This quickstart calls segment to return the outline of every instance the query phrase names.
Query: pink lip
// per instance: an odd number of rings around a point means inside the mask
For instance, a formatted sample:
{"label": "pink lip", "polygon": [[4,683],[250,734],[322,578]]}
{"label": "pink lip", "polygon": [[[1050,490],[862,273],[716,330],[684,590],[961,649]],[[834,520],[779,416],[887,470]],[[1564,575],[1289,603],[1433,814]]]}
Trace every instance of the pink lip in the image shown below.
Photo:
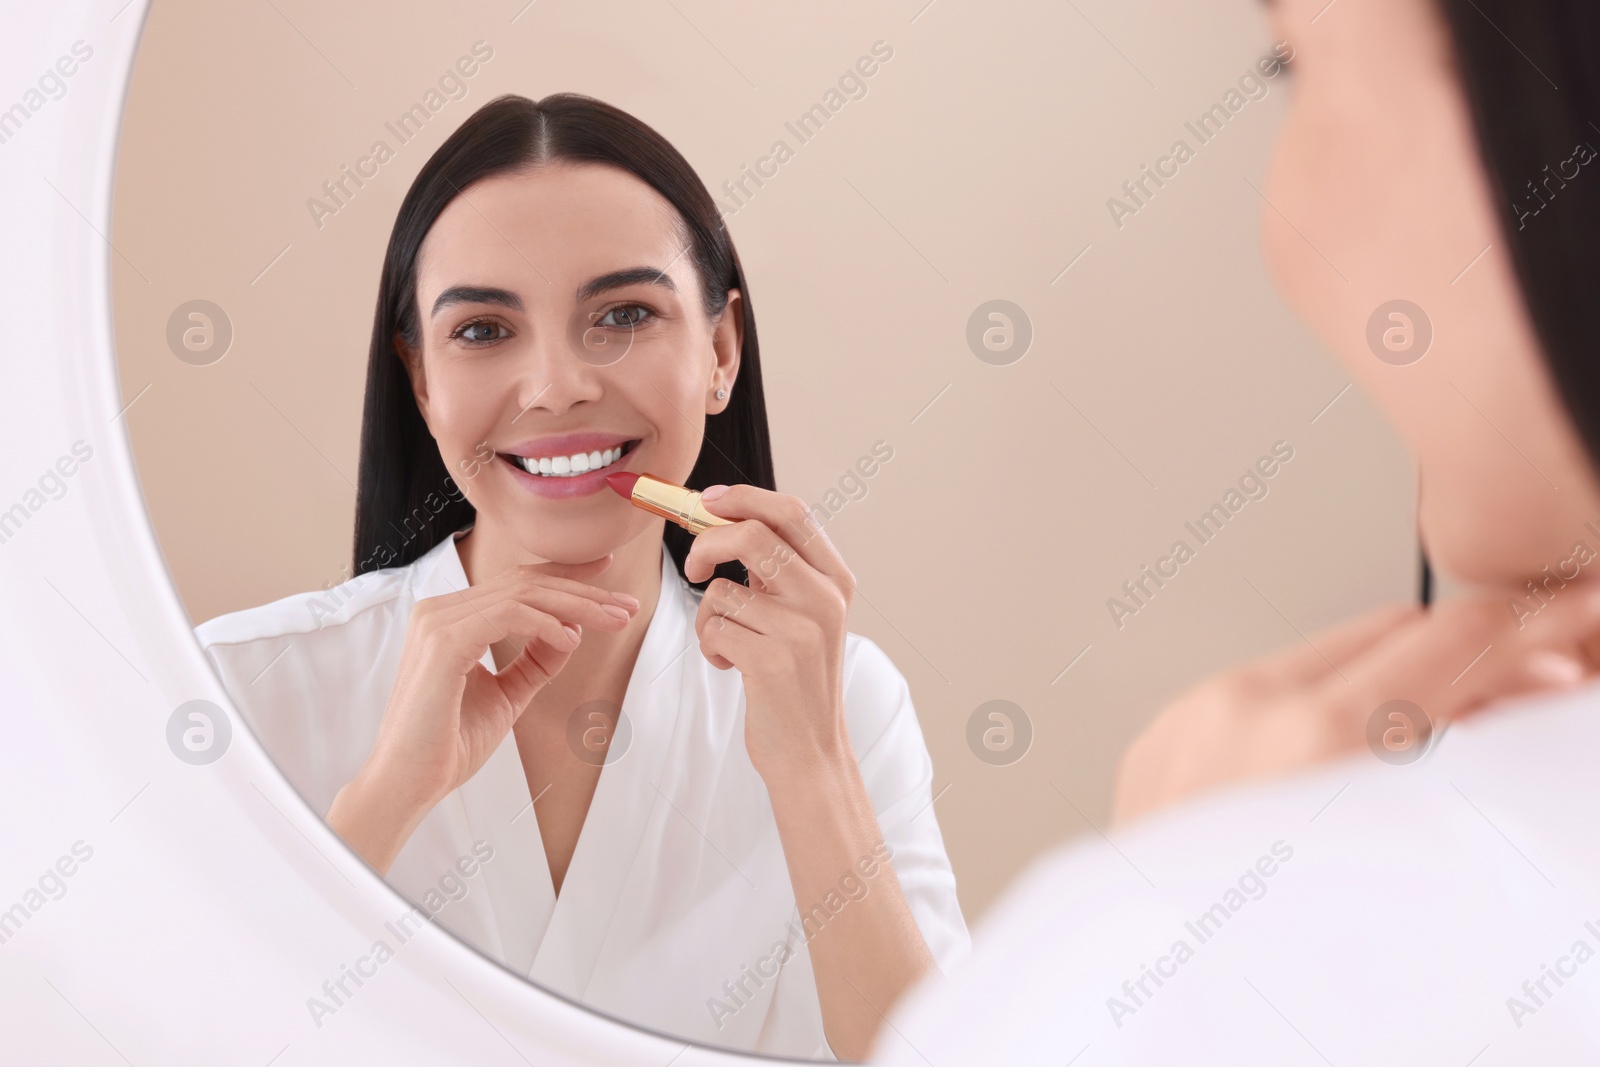
{"label": "pink lip", "polygon": [[505,454],[525,457],[539,457],[564,455],[569,456],[581,452],[586,453],[620,446],[631,440],[638,439],[612,433],[587,432],[540,437],[523,442],[509,449],[502,450]]}
{"label": "pink lip", "polygon": [[[568,499],[588,496],[607,487],[606,475],[627,469],[638,448],[636,447],[608,466],[600,469],[569,477],[548,477],[530,474],[503,454],[499,457],[519,483],[529,491],[547,499]],[[548,442],[558,442],[558,450],[570,447],[573,454],[586,449],[587,441],[604,443],[587,446],[587,450],[601,449],[618,446],[630,439],[588,434],[554,438],[545,438],[531,443],[542,449],[548,448]],[[520,445],[516,455],[549,455],[548,451],[522,452]]]}

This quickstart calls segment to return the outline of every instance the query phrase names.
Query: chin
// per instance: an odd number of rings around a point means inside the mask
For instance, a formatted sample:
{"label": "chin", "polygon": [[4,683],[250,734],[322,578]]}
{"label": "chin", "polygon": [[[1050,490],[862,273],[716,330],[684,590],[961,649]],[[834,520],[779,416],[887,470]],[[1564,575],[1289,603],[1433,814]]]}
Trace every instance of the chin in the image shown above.
{"label": "chin", "polygon": [[530,523],[518,541],[526,551],[542,559],[557,563],[580,564],[618,551],[652,529],[650,517],[641,511],[622,522],[612,520],[563,522],[558,530],[550,528],[551,524]]}
{"label": "chin", "polygon": [[575,532],[556,537],[528,537],[522,539],[523,545],[530,554],[551,562],[566,564],[580,564],[601,557],[618,549],[623,541],[614,535],[610,536],[598,535],[588,536]]}

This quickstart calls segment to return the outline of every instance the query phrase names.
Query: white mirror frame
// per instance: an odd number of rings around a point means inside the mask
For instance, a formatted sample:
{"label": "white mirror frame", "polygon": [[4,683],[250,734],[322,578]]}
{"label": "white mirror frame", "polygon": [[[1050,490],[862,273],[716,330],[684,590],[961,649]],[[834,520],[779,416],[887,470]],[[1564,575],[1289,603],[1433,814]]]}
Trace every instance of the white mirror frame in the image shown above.
{"label": "white mirror frame", "polygon": [[[399,947],[382,926],[408,909],[400,897],[350,852],[297,795],[237,715],[193,635],[145,510],[122,414],[147,383],[118,381],[111,320],[110,272],[120,255],[108,242],[114,169],[124,98],[148,0],[54,0],[8,6],[0,47],[7,94],[19,94],[79,39],[94,49],[59,99],[48,100],[0,146],[0,305],[6,372],[0,395],[0,517],[21,503],[21,526],[0,526],[1,795],[6,808],[0,848],[0,1039],[7,1061],[76,1065],[242,1064],[634,1064],[658,1067],[771,1060],[698,1048],[599,1016],[524,981],[430,924]],[[203,767],[185,763],[167,746],[167,722],[180,704],[206,699],[229,710],[233,735],[221,759]],[[315,1020],[306,1002],[382,938],[398,950],[331,1015]],[[28,492],[80,440],[93,449],[57,498]]]}

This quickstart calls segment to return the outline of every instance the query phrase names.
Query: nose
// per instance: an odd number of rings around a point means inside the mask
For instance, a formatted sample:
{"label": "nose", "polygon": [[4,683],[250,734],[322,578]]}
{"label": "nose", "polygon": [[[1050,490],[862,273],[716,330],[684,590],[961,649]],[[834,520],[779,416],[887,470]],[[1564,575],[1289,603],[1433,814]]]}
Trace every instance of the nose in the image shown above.
{"label": "nose", "polygon": [[581,331],[573,331],[570,322],[564,330],[559,320],[539,324],[521,362],[518,377],[518,419],[532,411],[558,416],[579,404],[600,399],[604,388],[595,363],[583,356]]}

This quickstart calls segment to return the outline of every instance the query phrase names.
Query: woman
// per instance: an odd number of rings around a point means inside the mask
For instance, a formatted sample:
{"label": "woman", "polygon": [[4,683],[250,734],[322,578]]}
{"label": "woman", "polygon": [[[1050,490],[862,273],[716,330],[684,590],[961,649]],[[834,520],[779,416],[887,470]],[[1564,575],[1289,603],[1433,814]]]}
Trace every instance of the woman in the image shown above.
{"label": "woman", "polygon": [[[904,680],[876,644],[844,629],[854,578],[799,499],[775,492],[751,300],[738,258],[703,185],[680,154],[644,123],[595,100],[563,93],[537,102],[509,95],[488,103],[446,140],[418,174],[399,211],[381,273],[363,420],[353,579],[325,593],[299,595],[206,622],[197,631],[241,710],[293,783],[348,844],[433,919],[544,987],[624,1019],[711,1044],[797,1056],[862,1058],[884,1011],[915,978],[962,955],[968,941],[930,798],[931,766]],[[604,475],[627,469],[705,490],[706,507],[731,521],[693,538],[609,491]]]}
{"label": "woman", "polygon": [[[986,918],[960,980],[922,988],[883,1037],[882,1057],[893,1064],[1036,1063],[1579,1063],[1600,1053],[1600,962],[1600,854],[1593,821],[1600,804],[1600,690],[1593,684],[1600,627],[1600,299],[1600,174],[1590,172],[1600,144],[1600,20],[1590,6],[1543,0],[1278,0],[1270,9],[1276,32],[1294,48],[1293,100],[1263,190],[1263,238],[1270,271],[1287,299],[1393,421],[1421,468],[1419,528],[1432,560],[1472,591],[1433,610],[1390,608],[1199,687],[1163,713],[1123,760],[1116,803],[1127,831],[1045,859]],[[1402,351],[1425,316],[1434,337],[1428,351]],[[1168,807],[1205,789],[1210,795],[1176,811]]]}

